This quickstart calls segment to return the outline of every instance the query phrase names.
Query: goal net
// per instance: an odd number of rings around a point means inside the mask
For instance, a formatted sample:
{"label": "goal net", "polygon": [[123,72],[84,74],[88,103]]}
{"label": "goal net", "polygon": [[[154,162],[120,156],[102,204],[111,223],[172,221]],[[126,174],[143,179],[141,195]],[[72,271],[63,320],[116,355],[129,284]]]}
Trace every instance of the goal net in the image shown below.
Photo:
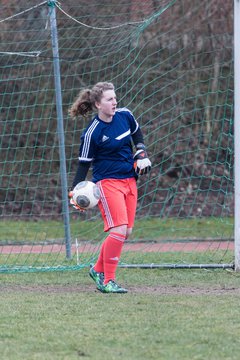
{"label": "goal net", "polygon": [[[115,84],[119,107],[127,107],[133,112],[143,131],[148,153],[153,165],[151,173],[138,180],[139,197],[135,227],[131,238],[125,243],[120,266],[167,267],[233,267],[234,250],[233,127],[233,2],[209,0],[167,0],[139,1],[135,0],[79,1],[10,1],[2,0],[0,6],[0,60],[1,82],[0,94],[1,158],[1,184],[0,207],[1,224],[0,245],[0,271],[5,272],[76,269],[87,266],[96,260],[104,237],[102,221],[97,207],[82,214],[66,205],[67,186],[64,181],[70,186],[77,167],[80,136],[91,117],[74,121],[68,116],[68,109],[81,89],[94,85],[97,81],[110,81]],[[56,15],[56,27],[54,30],[51,18]],[[60,78],[60,89],[56,89],[56,78]],[[59,125],[62,114],[63,135]],[[60,64],[57,73],[54,64]]]}

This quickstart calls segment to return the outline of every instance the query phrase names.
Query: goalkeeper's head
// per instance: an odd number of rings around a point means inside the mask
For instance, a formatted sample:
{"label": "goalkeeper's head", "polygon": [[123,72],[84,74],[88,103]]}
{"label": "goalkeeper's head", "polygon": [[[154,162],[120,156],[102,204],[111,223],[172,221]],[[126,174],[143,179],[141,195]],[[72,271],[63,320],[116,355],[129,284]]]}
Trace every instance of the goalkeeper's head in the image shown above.
{"label": "goalkeeper's head", "polygon": [[108,90],[112,90],[115,91],[114,85],[112,83],[108,82],[99,82],[93,86],[92,89],[85,89],[81,90],[77,97],[72,105],[69,110],[69,114],[72,118],[76,118],[80,115],[84,116],[89,112],[96,108],[95,104],[100,102],[104,92]]}

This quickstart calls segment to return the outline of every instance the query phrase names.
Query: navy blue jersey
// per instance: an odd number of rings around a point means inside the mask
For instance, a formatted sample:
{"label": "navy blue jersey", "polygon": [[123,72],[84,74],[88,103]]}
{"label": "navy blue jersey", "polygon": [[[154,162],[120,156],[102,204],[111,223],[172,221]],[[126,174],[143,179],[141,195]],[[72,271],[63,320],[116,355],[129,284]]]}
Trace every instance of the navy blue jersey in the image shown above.
{"label": "navy blue jersey", "polygon": [[81,136],[81,141],[79,153],[79,162],[92,162],[93,172],[93,177],[92,181],[95,182],[105,179],[122,179],[134,177],[136,176],[133,166],[133,157],[132,140],[131,136],[138,130],[139,126],[132,113],[126,108],[117,109],[110,124],[101,120],[96,115]]}

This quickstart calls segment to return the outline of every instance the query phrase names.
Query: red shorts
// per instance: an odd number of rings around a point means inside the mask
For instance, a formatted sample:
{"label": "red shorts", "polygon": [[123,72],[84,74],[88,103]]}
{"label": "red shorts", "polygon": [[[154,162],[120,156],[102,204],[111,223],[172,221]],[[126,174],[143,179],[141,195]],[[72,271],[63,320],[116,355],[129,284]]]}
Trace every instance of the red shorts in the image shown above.
{"label": "red shorts", "polygon": [[125,179],[105,179],[98,182],[97,184],[100,190],[101,196],[98,205],[101,212],[104,223],[104,230],[106,233],[110,229],[117,226],[125,225],[129,228],[133,227],[135,218],[137,202],[137,187],[135,178],[129,178]]}

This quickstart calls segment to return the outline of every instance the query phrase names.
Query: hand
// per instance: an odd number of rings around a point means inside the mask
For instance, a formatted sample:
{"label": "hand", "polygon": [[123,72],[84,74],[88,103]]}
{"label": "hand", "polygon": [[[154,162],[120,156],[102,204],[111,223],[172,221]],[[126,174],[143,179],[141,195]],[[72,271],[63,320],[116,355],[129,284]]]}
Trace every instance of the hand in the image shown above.
{"label": "hand", "polygon": [[143,175],[148,173],[151,169],[151,162],[147,156],[147,154],[145,150],[143,149],[139,149],[141,150],[137,150],[134,156],[134,164],[135,172],[139,175]]}
{"label": "hand", "polygon": [[79,211],[82,212],[84,212],[86,209],[80,207],[73,199],[73,192],[71,189],[68,193],[68,196],[70,200],[70,203],[73,207],[74,208]]}
{"label": "hand", "polygon": [[71,190],[70,189],[68,193],[68,197],[70,200],[73,196],[73,191]]}

